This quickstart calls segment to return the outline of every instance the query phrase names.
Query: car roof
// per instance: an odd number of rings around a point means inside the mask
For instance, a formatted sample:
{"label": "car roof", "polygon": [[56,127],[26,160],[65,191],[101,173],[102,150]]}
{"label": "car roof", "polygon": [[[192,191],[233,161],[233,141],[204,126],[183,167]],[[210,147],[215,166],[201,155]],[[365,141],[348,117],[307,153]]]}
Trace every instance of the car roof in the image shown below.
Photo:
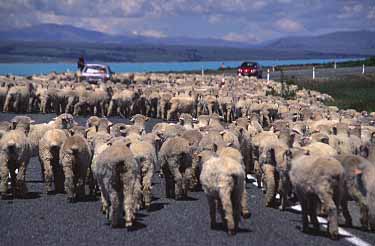
{"label": "car roof", "polygon": [[243,66],[249,66],[258,65],[258,63],[256,62],[255,62],[248,61],[244,62],[240,65]]}
{"label": "car roof", "polygon": [[108,67],[108,65],[98,64],[86,64],[85,67],[96,67],[94,66],[99,67],[103,67],[104,68]]}

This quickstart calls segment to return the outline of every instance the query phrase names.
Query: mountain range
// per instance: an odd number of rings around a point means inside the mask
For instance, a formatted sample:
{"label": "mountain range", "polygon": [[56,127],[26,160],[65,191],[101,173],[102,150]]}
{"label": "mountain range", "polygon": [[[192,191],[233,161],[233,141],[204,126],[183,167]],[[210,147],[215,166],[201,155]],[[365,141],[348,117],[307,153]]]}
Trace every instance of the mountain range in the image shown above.
{"label": "mountain range", "polygon": [[115,35],[76,27],[69,25],[45,24],[41,24],[33,26],[4,31],[0,31],[0,41],[23,41],[44,42],[48,41],[71,42],[103,43],[111,43],[129,45],[178,45],[201,46],[235,47],[244,47],[248,48],[253,47],[259,47],[256,45],[246,44],[241,42],[227,41],[227,40],[211,38],[200,38],[178,37],[160,37],[160,38],[138,35],[127,33],[120,35]]}
{"label": "mountain range", "polygon": [[291,36],[256,44],[252,43],[238,42],[212,38],[168,37],[157,38],[125,33],[121,35],[115,35],[67,25],[49,24],[42,24],[34,26],[0,31],[0,62],[41,61],[61,61],[72,60],[78,53],[84,53],[99,61],[135,61],[185,61],[235,59],[298,59],[340,57],[363,57],[375,55],[375,32],[366,30],[338,32],[315,36]]}

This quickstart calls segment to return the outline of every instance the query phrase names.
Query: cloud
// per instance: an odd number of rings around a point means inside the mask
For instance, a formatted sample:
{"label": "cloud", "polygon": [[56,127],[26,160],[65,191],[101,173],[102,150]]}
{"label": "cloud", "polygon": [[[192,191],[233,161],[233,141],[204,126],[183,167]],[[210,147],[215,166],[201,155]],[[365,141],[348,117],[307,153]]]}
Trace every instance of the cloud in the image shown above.
{"label": "cloud", "polygon": [[296,21],[287,18],[283,18],[278,20],[275,22],[275,25],[279,30],[287,32],[296,32],[300,31],[304,29],[304,26],[300,23]]}
{"label": "cloud", "polygon": [[224,40],[236,42],[250,42],[255,43],[259,41],[255,35],[246,33],[234,33],[232,32],[227,34],[222,37]]}
{"label": "cloud", "polygon": [[6,29],[46,23],[66,24],[109,33],[118,34],[130,33],[135,30],[151,36],[224,37],[233,40],[254,40],[251,34],[256,33],[256,38],[260,41],[290,35],[290,33],[301,35],[316,35],[328,30],[374,29],[375,11],[375,0],[369,0],[233,0],[114,0],[0,0],[0,29]]}
{"label": "cloud", "polygon": [[349,18],[359,14],[364,10],[364,6],[362,4],[358,3],[351,3],[347,5],[344,5],[341,12],[338,16],[339,19]]}
{"label": "cloud", "polygon": [[141,31],[133,31],[132,34],[142,36],[157,38],[164,38],[168,36],[164,33],[160,31],[156,30],[143,30]]}
{"label": "cloud", "polygon": [[221,22],[223,17],[222,15],[210,15],[208,18],[208,22],[211,24],[216,24]]}
{"label": "cloud", "polygon": [[375,7],[374,7],[370,8],[370,9],[368,13],[367,18],[371,20],[375,20]]}

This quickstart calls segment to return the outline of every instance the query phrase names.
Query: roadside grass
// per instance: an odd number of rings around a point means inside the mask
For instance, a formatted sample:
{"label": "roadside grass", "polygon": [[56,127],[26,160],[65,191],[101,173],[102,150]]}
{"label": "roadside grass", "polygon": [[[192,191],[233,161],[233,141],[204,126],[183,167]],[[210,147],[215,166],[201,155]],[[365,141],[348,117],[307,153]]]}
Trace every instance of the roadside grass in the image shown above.
{"label": "roadside grass", "polygon": [[369,74],[367,75],[353,75],[340,77],[336,78],[322,79],[311,80],[313,79],[291,78],[286,78],[286,83],[291,84],[295,84],[302,88],[302,87],[307,89],[314,90],[331,95],[335,101],[330,104],[343,109],[355,109],[358,111],[362,111],[375,112],[375,74]]}

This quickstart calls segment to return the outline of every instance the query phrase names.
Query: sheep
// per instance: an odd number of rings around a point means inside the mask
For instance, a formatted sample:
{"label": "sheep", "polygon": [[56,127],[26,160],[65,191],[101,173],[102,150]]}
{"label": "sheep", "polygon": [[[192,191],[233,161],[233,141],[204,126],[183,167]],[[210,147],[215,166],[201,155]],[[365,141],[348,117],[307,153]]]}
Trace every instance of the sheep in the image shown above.
{"label": "sheep", "polygon": [[53,129],[68,129],[72,128],[75,124],[75,122],[72,115],[68,114],[61,114],[48,123],[37,124],[35,125],[31,125],[30,130],[29,137],[32,147],[32,155],[36,157],[39,153],[39,142],[40,140],[47,131]]}
{"label": "sheep", "polygon": [[65,190],[68,196],[68,202],[74,202],[78,199],[82,198],[85,194],[85,186],[86,180],[90,166],[92,155],[90,147],[87,141],[84,137],[83,133],[76,130],[73,136],[68,137],[61,146],[60,155],[61,164],[63,169],[65,180],[64,184]]}
{"label": "sheep", "polygon": [[233,158],[213,156],[205,157],[200,154],[203,159],[203,164],[200,179],[203,189],[206,194],[208,202],[210,214],[210,223],[213,230],[216,226],[216,209],[218,208],[229,235],[233,235],[237,233],[240,217],[242,195],[245,188],[244,186],[245,182],[245,174],[244,170],[239,162]]}
{"label": "sheep", "polygon": [[63,168],[59,161],[61,160],[60,151],[62,146],[65,141],[69,136],[69,132],[59,129],[53,129],[46,132],[40,140],[39,143],[39,155],[40,161],[44,171],[45,183],[45,190],[47,194],[52,194],[53,190],[52,184],[54,180],[55,191],[61,193],[64,191],[64,177]]}
{"label": "sheep", "polygon": [[0,124],[0,140],[4,134],[5,136],[5,133],[11,130],[12,130],[12,126],[10,122],[6,121],[1,121]]}
{"label": "sheep", "polygon": [[303,232],[309,232],[308,221],[308,216],[310,216],[310,220],[314,227],[314,230],[318,231],[320,227],[317,218],[317,209],[319,202],[328,214],[328,233],[332,239],[338,239],[338,224],[337,220],[338,212],[338,206],[341,201],[343,193],[344,177],[344,169],[340,163],[333,157],[324,157],[317,155],[302,155],[293,160],[290,172],[290,179],[302,208],[302,212]]}
{"label": "sheep", "polygon": [[188,141],[183,138],[179,137],[173,137],[166,140],[163,144],[159,152],[159,159],[163,174],[165,176],[165,180],[166,198],[174,198],[178,200],[187,197],[188,189],[190,186],[191,176],[192,160],[191,149],[188,143]]}
{"label": "sheep", "polygon": [[359,205],[360,209],[361,217],[360,219],[363,229],[373,231],[375,231],[375,164],[359,156],[351,155],[339,155],[334,157],[342,164],[345,171],[345,183],[344,190],[345,194],[343,197],[341,204],[343,210],[343,214],[345,218],[345,222],[347,226],[352,226],[352,220],[348,208],[348,200],[354,200]]}
{"label": "sheep", "polygon": [[[27,137],[32,120],[28,117],[22,116],[18,116],[11,120],[15,129],[6,132],[0,140],[0,173],[1,177],[0,184],[0,191],[2,198],[6,198],[8,191],[9,174],[11,178],[12,193],[13,197],[19,196],[22,197],[26,195],[27,191],[27,187],[25,181],[26,172],[27,166],[31,157],[31,150],[30,143]],[[15,170],[18,169],[18,173],[16,176]]]}
{"label": "sheep", "polygon": [[133,224],[135,219],[135,213],[137,209],[138,198],[137,189],[137,179],[139,176],[139,167],[130,149],[121,141],[118,142],[114,141],[102,152],[97,157],[95,173],[102,195],[102,208],[111,224],[114,228],[119,227],[124,223],[122,222],[123,210],[125,213],[125,226],[130,228]]}
{"label": "sheep", "polygon": [[157,159],[155,148],[151,143],[140,141],[136,139],[129,143],[129,147],[135,158],[139,166],[140,172],[139,170],[140,176],[140,181],[142,192],[142,207],[148,209],[151,204],[152,180],[153,175]]}

